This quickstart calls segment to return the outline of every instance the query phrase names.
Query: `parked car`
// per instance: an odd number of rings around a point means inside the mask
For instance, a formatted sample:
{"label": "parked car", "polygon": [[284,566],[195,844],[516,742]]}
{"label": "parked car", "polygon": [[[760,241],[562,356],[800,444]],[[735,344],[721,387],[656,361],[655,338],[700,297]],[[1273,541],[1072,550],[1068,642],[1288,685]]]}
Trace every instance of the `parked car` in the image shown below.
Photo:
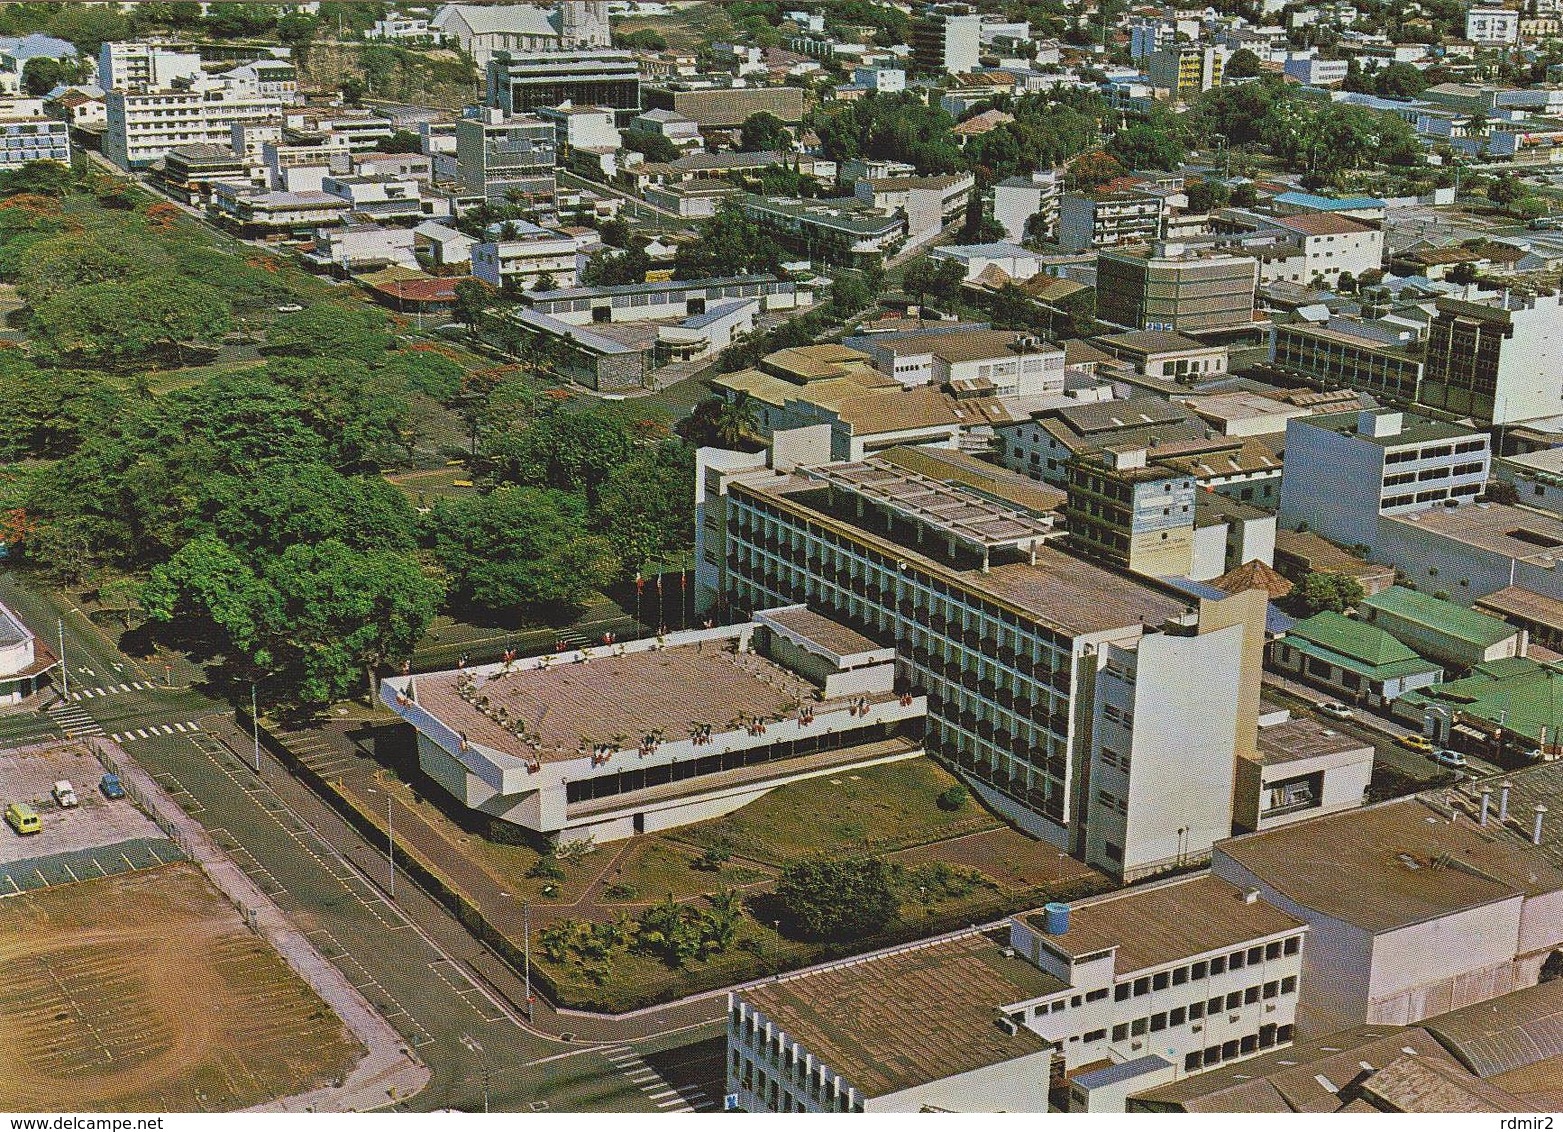
{"label": "parked car", "polygon": [[37,812],[29,805],[22,803],[10,803],[4,813],[5,820],[20,837],[41,832],[41,821]]}
{"label": "parked car", "polygon": [[1353,718],[1353,711],[1344,704],[1334,701],[1318,704],[1318,710],[1332,718],[1344,720]]}
{"label": "parked car", "polygon": [[52,794],[57,804],[62,808],[73,808],[79,806],[79,801],[72,785],[68,780],[58,780],[53,785]]}
{"label": "parked car", "polygon": [[1430,754],[1434,749],[1432,742],[1424,735],[1398,735],[1394,740],[1396,744],[1404,748],[1421,753]]}
{"label": "parked car", "polygon": [[1433,751],[1429,757],[1436,763],[1444,767],[1463,769],[1468,765],[1464,755],[1458,752],[1440,748]]}
{"label": "parked car", "polygon": [[113,773],[108,773],[102,776],[99,786],[100,792],[108,799],[113,800],[125,797],[125,792],[119,776]]}
{"label": "parked car", "polygon": [[298,313],[305,309],[303,305],[296,303],[289,303],[276,306],[277,313]]}

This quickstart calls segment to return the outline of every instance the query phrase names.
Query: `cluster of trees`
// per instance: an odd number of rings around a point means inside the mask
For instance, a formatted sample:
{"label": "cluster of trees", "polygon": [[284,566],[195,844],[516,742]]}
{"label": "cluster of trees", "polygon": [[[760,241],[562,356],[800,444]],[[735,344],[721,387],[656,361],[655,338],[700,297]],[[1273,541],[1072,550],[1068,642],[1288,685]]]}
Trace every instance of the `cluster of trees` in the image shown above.
{"label": "cluster of trees", "polygon": [[701,222],[698,239],[681,244],[675,254],[674,276],[678,279],[689,279],[763,273],[779,273],[784,251],[767,230],[734,206],[724,205],[711,217]]}
{"label": "cluster of trees", "polygon": [[965,159],[951,132],[955,119],[914,92],[890,94],[870,94],[833,110],[812,109],[805,118],[805,127],[819,135],[824,155],[837,161],[865,158],[904,161],[929,174],[951,173],[967,168]]}
{"label": "cluster of trees", "polygon": [[827,33],[836,34],[847,28],[870,27],[877,29],[873,40],[877,46],[890,47],[908,42],[910,19],[906,12],[894,6],[866,0],[806,0],[802,2],[771,0],[732,0],[724,5],[727,16],[746,36],[744,40],[763,47],[778,46],[783,40],[778,28],[786,20],[786,13],[801,10],[824,15]]}
{"label": "cluster of trees", "polygon": [[988,183],[1042,168],[1052,168],[1089,149],[1100,135],[1100,120],[1107,110],[1099,97],[1090,91],[1063,90],[1028,94],[1012,101],[1000,99],[1000,106],[1016,118],[968,141],[965,154],[979,178]]}

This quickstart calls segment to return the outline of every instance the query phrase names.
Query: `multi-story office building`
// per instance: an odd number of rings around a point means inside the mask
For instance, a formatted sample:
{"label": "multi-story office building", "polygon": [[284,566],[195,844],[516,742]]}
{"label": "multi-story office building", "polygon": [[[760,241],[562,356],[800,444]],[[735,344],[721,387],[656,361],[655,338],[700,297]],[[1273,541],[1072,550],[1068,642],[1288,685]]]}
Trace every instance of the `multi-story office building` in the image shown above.
{"label": "multi-story office building", "polygon": [[1546,294],[1530,296],[1507,291],[1484,300],[1440,297],[1428,332],[1420,404],[1497,425],[1557,415],[1563,396],[1563,296]]}
{"label": "multi-story office building", "polygon": [[1126,1095],[1292,1043],[1306,930],[1305,922],[1212,876],[1198,876],[1012,917],[1006,935],[971,932],[766,982],[729,997],[727,1088],[747,1111],[815,1112],[1044,1111],[1052,1104],[1073,1111],[1123,1111]]}
{"label": "multi-story office building", "polygon": [[1305,376],[1327,387],[1344,386],[1407,403],[1417,399],[1423,366],[1420,356],[1409,347],[1415,343],[1415,335],[1405,328],[1393,333],[1379,331],[1375,326],[1355,320],[1332,318],[1322,324],[1300,321],[1291,323],[1273,322],[1270,361],[1279,369]]}
{"label": "multi-story office building", "polygon": [[1287,424],[1280,513],[1282,525],[1292,528],[1306,522],[1310,530],[1345,546],[1379,546],[1379,515],[1400,515],[1450,503],[1471,502],[1482,490],[1488,477],[1490,458],[1489,436],[1475,429],[1396,412],[1367,410],[1291,419]]}
{"label": "multi-story office building", "polygon": [[913,58],[916,66],[924,72],[938,74],[956,74],[970,72],[978,68],[979,61],[982,18],[970,4],[941,4],[930,9],[913,25],[912,36]]}
{"label": "multi-story office building", "polygon": [[1145,447],[1112,447],[1102,453],[1072,458],[1066,466],[1068,499],[1066,507],[1070,548],[1085,556],[1101,559],[1146,576],[1188,576],[1193,563],[1195,519],[1195,482],[1185,471],[1148,461]]}
{"label": "multi-story office building", "polygon": [[279,124],[291,99],[274,96],[240,96],[213,82],[196,81],[189,89],[111,90],[106,95],[107,127],[103,143],[104,155],[126,170],[142,168],[163,156],[173,147],[200,142],[220,146],[230,145],[235,124]]}
{"label": "multi-story office building", "polygon": [[557,138],[554,126],[543,119],[531,116],[507,117],[503,111],[490,108],[460,119],[455,126],[458,183],[464,193],[498,204],[517,196],[536,199],[553,195],[556,186]]}
{"label": "multi-story office building", "polygon": [[[1200,860],[1230,822],[1235,758],[1255,744],[1265,602],[1259,590],[1211,602],[1082,561],[1045,546],[1054,526],[1017,491],[1002,499],[932,478],[881,457],[778,475],[756,458],[720,454],[697,465],[697,586],[702,602],[741,610],[804,600],[897,647],[902,678],[929,697],[928,748],[961,772],[984,799],[1028,830],[1118,876],[1133,878]],[[828,459],[828,433],[822,428],[818,451],[800,463]]]}
{"label": "multi-story office building", "polygon": [[510,114],[522,114],[541,106],[555,107],[566,104],[609,107],[619,114],[622,125],[642,109],[639,66],[632,52],[601,49],[586,51],[525,52],[497,51],[486,66],[487,91],[486,104]]}
{"label": "multi-story office building", "polygon": [[1067,193],[1060,198],[1057,242],[1064,251],[1075,252],[1135,243],[1148,243],[1160,237],[1165,207],[1164,198],[1154,193],[1130,190],[1121,192]]}
{"label": "multi-story office building", "polygon": [[1061,182],[1057,174],[1051,171],[1037,171],[1026,177],[1010,177],[996,183],[993,192],[993,216],[1004,229],[1006,241],[1019,242],[1031,235],[1046,240],[1056,238]]}
{"label": "multi-story office building", "polygon": [[69,124],[53,118],[37,117],[9,118],[0,116],[0,170],[11,169],[33,160],[52,160],[69,165],[71,158],[71,148],[69,138]]}
{"label": "multi-story office building", "polygon": [[1319,279],[1325,287],[1334,288],[1344,272],[1355,278],[1383,267],[1385,235],[1382,229],[1348,217],[1314,212],[1279,218],[1272,223],[1287,233],[1287,239],[1302,251],[1303,282],[1314,286]]}
{"label": "multi-story office building", "polygon": [[203,73],[201,56],[184,45],[153,42],[123,41],[102,43],[99,51],[97,83],[104,90],[155,90],[168,89],[177,81],[191,81]]}
{"label": "multi-story office building", "polygon": [[1187,101],[1222,83],[1225,64],[1231,53],[1229,49],[1220,45],[1176,44],[1158,50],[1144,59],[1143,67],[1153,87],[1168,90],[1175,101]]}
{"label": "multi-story office building", "polygon": [[923,334],[868,335],[861,343],[882,373],[907,386],[965,384],[970,388],[990,389],[995,395],[1030,397],[1063,394],[1066,370],[1063,349],[1034,336],[1012,331],[956,330]]}
{"label": "multi-story office building", "polygon": [[1105,322],[1135,330],[1198,332],[1252,326],[1258,267],[1251,257],[1195,251],[1177,243],[1160,243],[1144,248],[1103,249],[1097,256],[1097,317]]}

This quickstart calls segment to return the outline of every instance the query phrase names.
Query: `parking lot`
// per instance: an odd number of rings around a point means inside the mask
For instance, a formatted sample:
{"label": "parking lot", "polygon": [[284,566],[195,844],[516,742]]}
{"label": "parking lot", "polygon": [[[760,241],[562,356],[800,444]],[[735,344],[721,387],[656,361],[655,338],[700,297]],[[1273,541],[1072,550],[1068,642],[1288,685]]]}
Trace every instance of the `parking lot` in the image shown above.
{"label": "parking lot", "polygon": [[[104,768],[82,744],[71,743],[27,753],[8,751],[0,755],[0,807],[18,801],[34,806],[41,818],[42,831],[21,838],[8,825],[0,829],[0,864],[109,846],[128,841],[162,839],[163,833],[128,798],[110,801],[97,790]],[[81,804],[73,809],[61,809],[50,794],[55,780],[69,779]]]}

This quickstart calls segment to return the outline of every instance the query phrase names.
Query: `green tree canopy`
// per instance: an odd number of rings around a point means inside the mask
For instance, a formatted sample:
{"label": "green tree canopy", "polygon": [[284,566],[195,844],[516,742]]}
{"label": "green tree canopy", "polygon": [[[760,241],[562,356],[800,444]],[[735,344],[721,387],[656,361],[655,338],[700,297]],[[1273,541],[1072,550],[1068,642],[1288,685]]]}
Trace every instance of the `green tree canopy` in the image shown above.
{"label": "green tree canopy", "polygon": [[771,151],[786,152],[790,146],[791,138],[784,122],[777,116],[764,110],[749,116],[741,125],[738,149],[744,152],[754,152]]}
{"label": "green tree canopy", "polygon": [[493,609],[521,607],[553,613],[578,606],[596,590],[614,581],[621,568],[608,539],[587,532],[588,509],[579,496],[559,491],[526,487],[501,487],[490,494],[438,500],[423,525],[425,542],[447,575],[453,600]]}
{"label": "green tree canopy", "polygon": [[788,914],[808,937],[842,942],[879,932],[896,919],[899,913],[899,901],[893,887],[891,866],[879,858],[812,859],[791,862],[783,868],[776,892]]}
{"label": "green tree canopy", "polygon": [[714,215],[701,223],[698,240],[680,244],[675,256],[675,279],[694,279],[762,273],[779,273],[783,250],[764,229],[736,208],[724,206]]}
{"label": "green tree canopy", "polygon": [[381,361],[391,344],[385,316],[373,308],[353,307],[335,303],[318,303],[299,311],[281,315],[267,332],[267,347],[274,353],[299,357],[324,357],[355,360],[371,364]]}

